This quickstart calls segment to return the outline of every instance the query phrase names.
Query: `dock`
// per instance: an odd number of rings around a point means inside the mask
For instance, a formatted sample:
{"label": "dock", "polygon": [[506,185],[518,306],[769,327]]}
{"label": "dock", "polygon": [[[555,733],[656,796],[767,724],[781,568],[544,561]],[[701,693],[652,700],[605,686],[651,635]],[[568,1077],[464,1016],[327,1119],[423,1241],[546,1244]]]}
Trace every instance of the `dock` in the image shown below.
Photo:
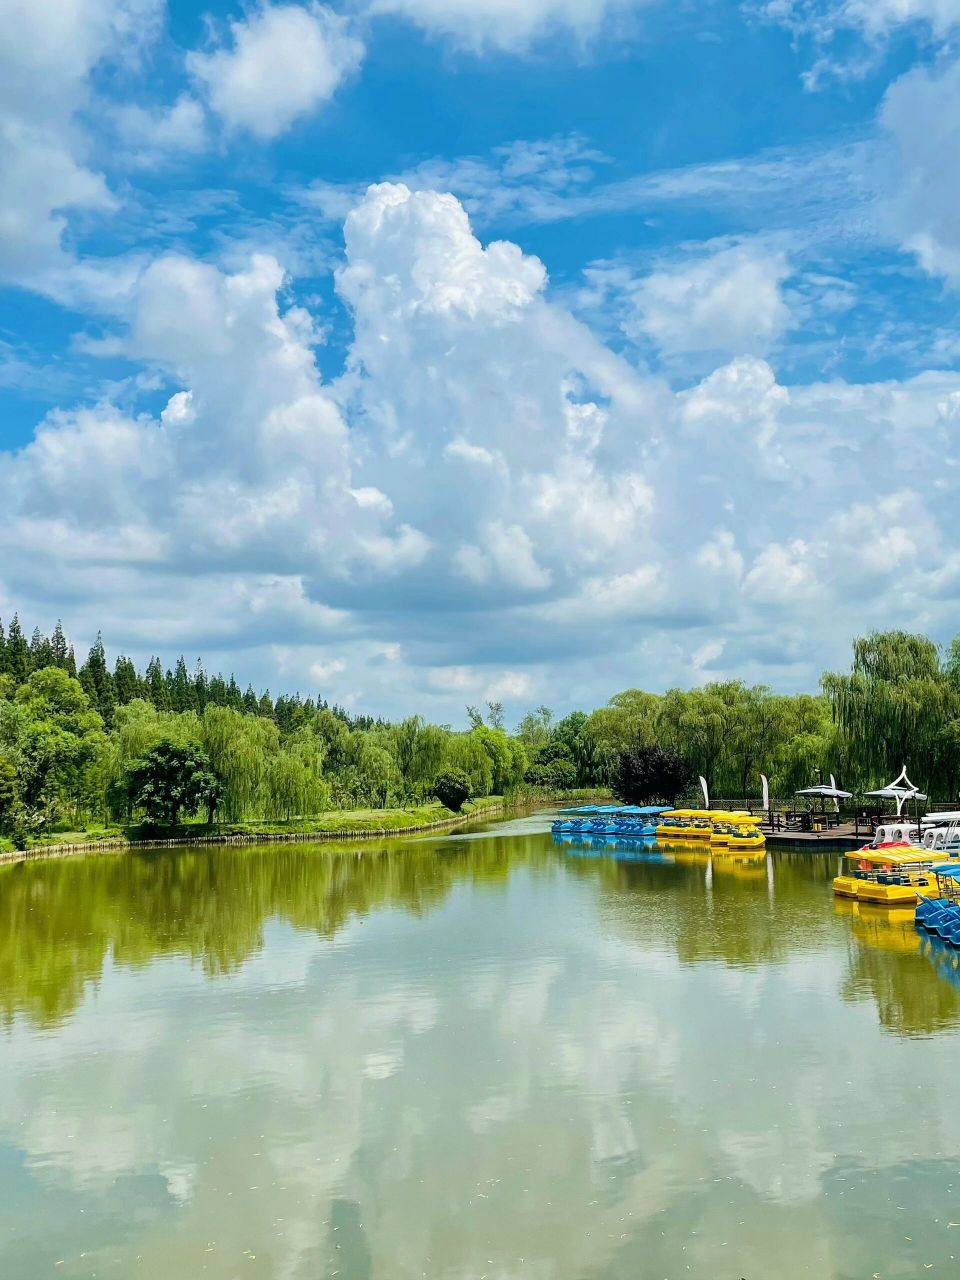
{"label": "dock", "polygon": [[765,835],[767,848],[776,849],[790,849],[811,852],[824,852],[849,851],[859,849],[873,838],[870,832],[862,822],[858,828],[852,823],[842,823],[818,832],[797,830],[790,828],[772,829],[765,822],[760,828]]}

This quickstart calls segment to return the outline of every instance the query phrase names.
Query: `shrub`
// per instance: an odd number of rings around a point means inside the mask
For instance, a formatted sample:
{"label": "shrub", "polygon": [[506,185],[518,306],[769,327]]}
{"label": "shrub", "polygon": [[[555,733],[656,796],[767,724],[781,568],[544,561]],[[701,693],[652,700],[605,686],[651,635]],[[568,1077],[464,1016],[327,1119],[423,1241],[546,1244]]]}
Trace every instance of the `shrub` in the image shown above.
{"label": "shrub", "polygon": [[435,779],[433,785],[433,793],[442,804],[453,812],[459,812],[466,800],[470,799],[470,786],[468,778],[462,770],[456,769],[449,769],[440,773]]}

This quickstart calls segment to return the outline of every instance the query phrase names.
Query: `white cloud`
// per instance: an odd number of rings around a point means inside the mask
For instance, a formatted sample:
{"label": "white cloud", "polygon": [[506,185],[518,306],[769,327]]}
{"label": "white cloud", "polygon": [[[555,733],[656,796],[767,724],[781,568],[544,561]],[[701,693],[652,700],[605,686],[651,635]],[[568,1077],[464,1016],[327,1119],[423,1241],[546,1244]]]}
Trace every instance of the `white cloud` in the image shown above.
{"label": "white cloud", "polygon": [[630,294],[631,311],[623,324],[628,335],[635,337],[645,333],[667,355],[687,353],[765,354],[789,327],[791,315],[781,287],[791,271],[784,253],[747,244],[708,251],[654,271],[634,284]]}
{"label": "white cloud", "polygon": [[759,554],[744,578],[744,593],[760,603],[787,606],[806,602],[811,598],[817,586],[816,574],[811,562],[811,549],[804,540],[797,538],[787,545],[773,544]]}
{"label": "white cloud", "polygon": [[207,53],[192,52],[187,59],[189,69],[203,86],[212,109],[232,128],[244,129],[261,139],[270,139],[286,131],[296,120],[313,113],[332,97],[343,81],[358,68],[365,52],[362,42],[350,33],[347,20],[321,4],[301,5],[266,5],[253,11],[246,20],[230,22],[230,45]]}
{"label": "white cloud", "polygon": [[811,30],[822,38],[828,38],[841,29],[858,29],[871,39],[885,36],[897,27],[914,23],[927,24],[935,35],[944,36],[960,22],[960,0],[767,0],[762,9],[771,20],[784,22],[799,29]]}
{"label": "white cloud", "polygon": [[479,51],[485,48],[523,50],[537,39],[560,30],[567,30],[582,40],[595,35],[607,20],[643,4],[647,0],[369,0],[370,12],[398,14],[409,19],[430,33],[448,37],[460,44]]}
{"label": "white cloud", "polygon": [[[0,44],[0,171],[3,175],[3,213],[0,217],[0,278],[62,294],[68,289],[63,277],[76,264],[62,246],[69,210],[109,211],[116,205],[103,178],[86,163],[87,144],[74,116],[90,101],[89,76],[101,63],[134,58],[141,44],[152,38],[162,7],[162,0],[53,0],[43,5],[27,0],[0,0],[0,26],[5,34]],[[94,285],[93,271],[81,283]]]}
{"label": "white cloud", "polygon": [[[680,393],[616,355],[549,292],[544,265],[514,243],[481,243],[455,198],[394,184],[372,187],[346,222],[344,264],[336,281],[354,327],[347,367],[333,384],[320,379],[314,357],[318,318],[285,304],[285,271],[272,255],[256,254],[229,269],[179,254],[162,255],[134,278],[110,352],[136,361],[167,402],[143,415],[104,402],[48,415],[25,450],[0,455],[0,595],[41,621],[60,600],[66,558],[75,595],[71,629],[102,626],[117,644],[200,648],[275,687],[316,684],[314,665],[349,661],[349,695],[378,711],[423,710],[441,717],[492,688],[507,697],[592,702],[634,682],[662,686],[711,669],[721,642],[724,668],[757,679],[811,683],[856,630],[884,624],[879,587],[888,573],[905,574],[900,620],[947,628],[960,584],[944,519],[960,488],[954,429],[960,377],[933,372],[903,383],[782,385],[770,363],[750,354],[729,360]],[[817,634],[802,624],[812,599],[819,605]],[[243,666],[229,656],[231,645],[250,649]]]}
{"label": "white cloud", "polygon": [[169,107],[145,107],[135,104],[122,104],[113,111],[112,120],[120,145],[129,153],[129,161],[133,166],[148,167],[166,158],[181,159],[203,149],[207,143],[206,125],[203,109],[195,99],[184,93]]}
{"label": "white cloud", "polygon": [[915,253],[926,271],[960,281],[960,232],[956,216],[960,194],[960,170],[952,160],[960,146],[960,60],[933,67],[916,67],[901,77],[889,88],[878,116],[881,133],[887,144],[879,158],[887,199],[887,209],[893,231],[905,248]]}

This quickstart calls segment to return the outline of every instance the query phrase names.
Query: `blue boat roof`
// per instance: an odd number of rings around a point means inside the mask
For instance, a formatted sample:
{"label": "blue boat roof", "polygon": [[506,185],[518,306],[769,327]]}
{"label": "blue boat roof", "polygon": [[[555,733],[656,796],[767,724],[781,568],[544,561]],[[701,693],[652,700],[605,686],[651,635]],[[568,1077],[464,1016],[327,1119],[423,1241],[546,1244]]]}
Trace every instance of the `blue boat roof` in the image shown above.
{"label": "blue boat roof", "polygon": [[954,861],[954,862],[943,864],[933,867],[934,873],[943,878],[947,878],[960,879],[960,861]]}

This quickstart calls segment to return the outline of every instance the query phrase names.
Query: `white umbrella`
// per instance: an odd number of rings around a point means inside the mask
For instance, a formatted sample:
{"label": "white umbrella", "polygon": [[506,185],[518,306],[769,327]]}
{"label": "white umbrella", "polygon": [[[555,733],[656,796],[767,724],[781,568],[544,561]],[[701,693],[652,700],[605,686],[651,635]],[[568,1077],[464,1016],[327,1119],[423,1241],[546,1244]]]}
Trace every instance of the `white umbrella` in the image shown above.
{"label": "white umbrella", "polygon": [[833,800],[835,809],[839,812],[839,800],[852,798],[852,794],[837,787],[831,774],[831,785],[822,784],[799,790],[794,794],[798,796],[807,796]]}
{"label": "white umbrella", "polygon": [[798,790],[794,793],[797,795],[810,796],[837,799],[845,799],[852,798],[852,793],[840,789],[834,786],[824,784]]}

